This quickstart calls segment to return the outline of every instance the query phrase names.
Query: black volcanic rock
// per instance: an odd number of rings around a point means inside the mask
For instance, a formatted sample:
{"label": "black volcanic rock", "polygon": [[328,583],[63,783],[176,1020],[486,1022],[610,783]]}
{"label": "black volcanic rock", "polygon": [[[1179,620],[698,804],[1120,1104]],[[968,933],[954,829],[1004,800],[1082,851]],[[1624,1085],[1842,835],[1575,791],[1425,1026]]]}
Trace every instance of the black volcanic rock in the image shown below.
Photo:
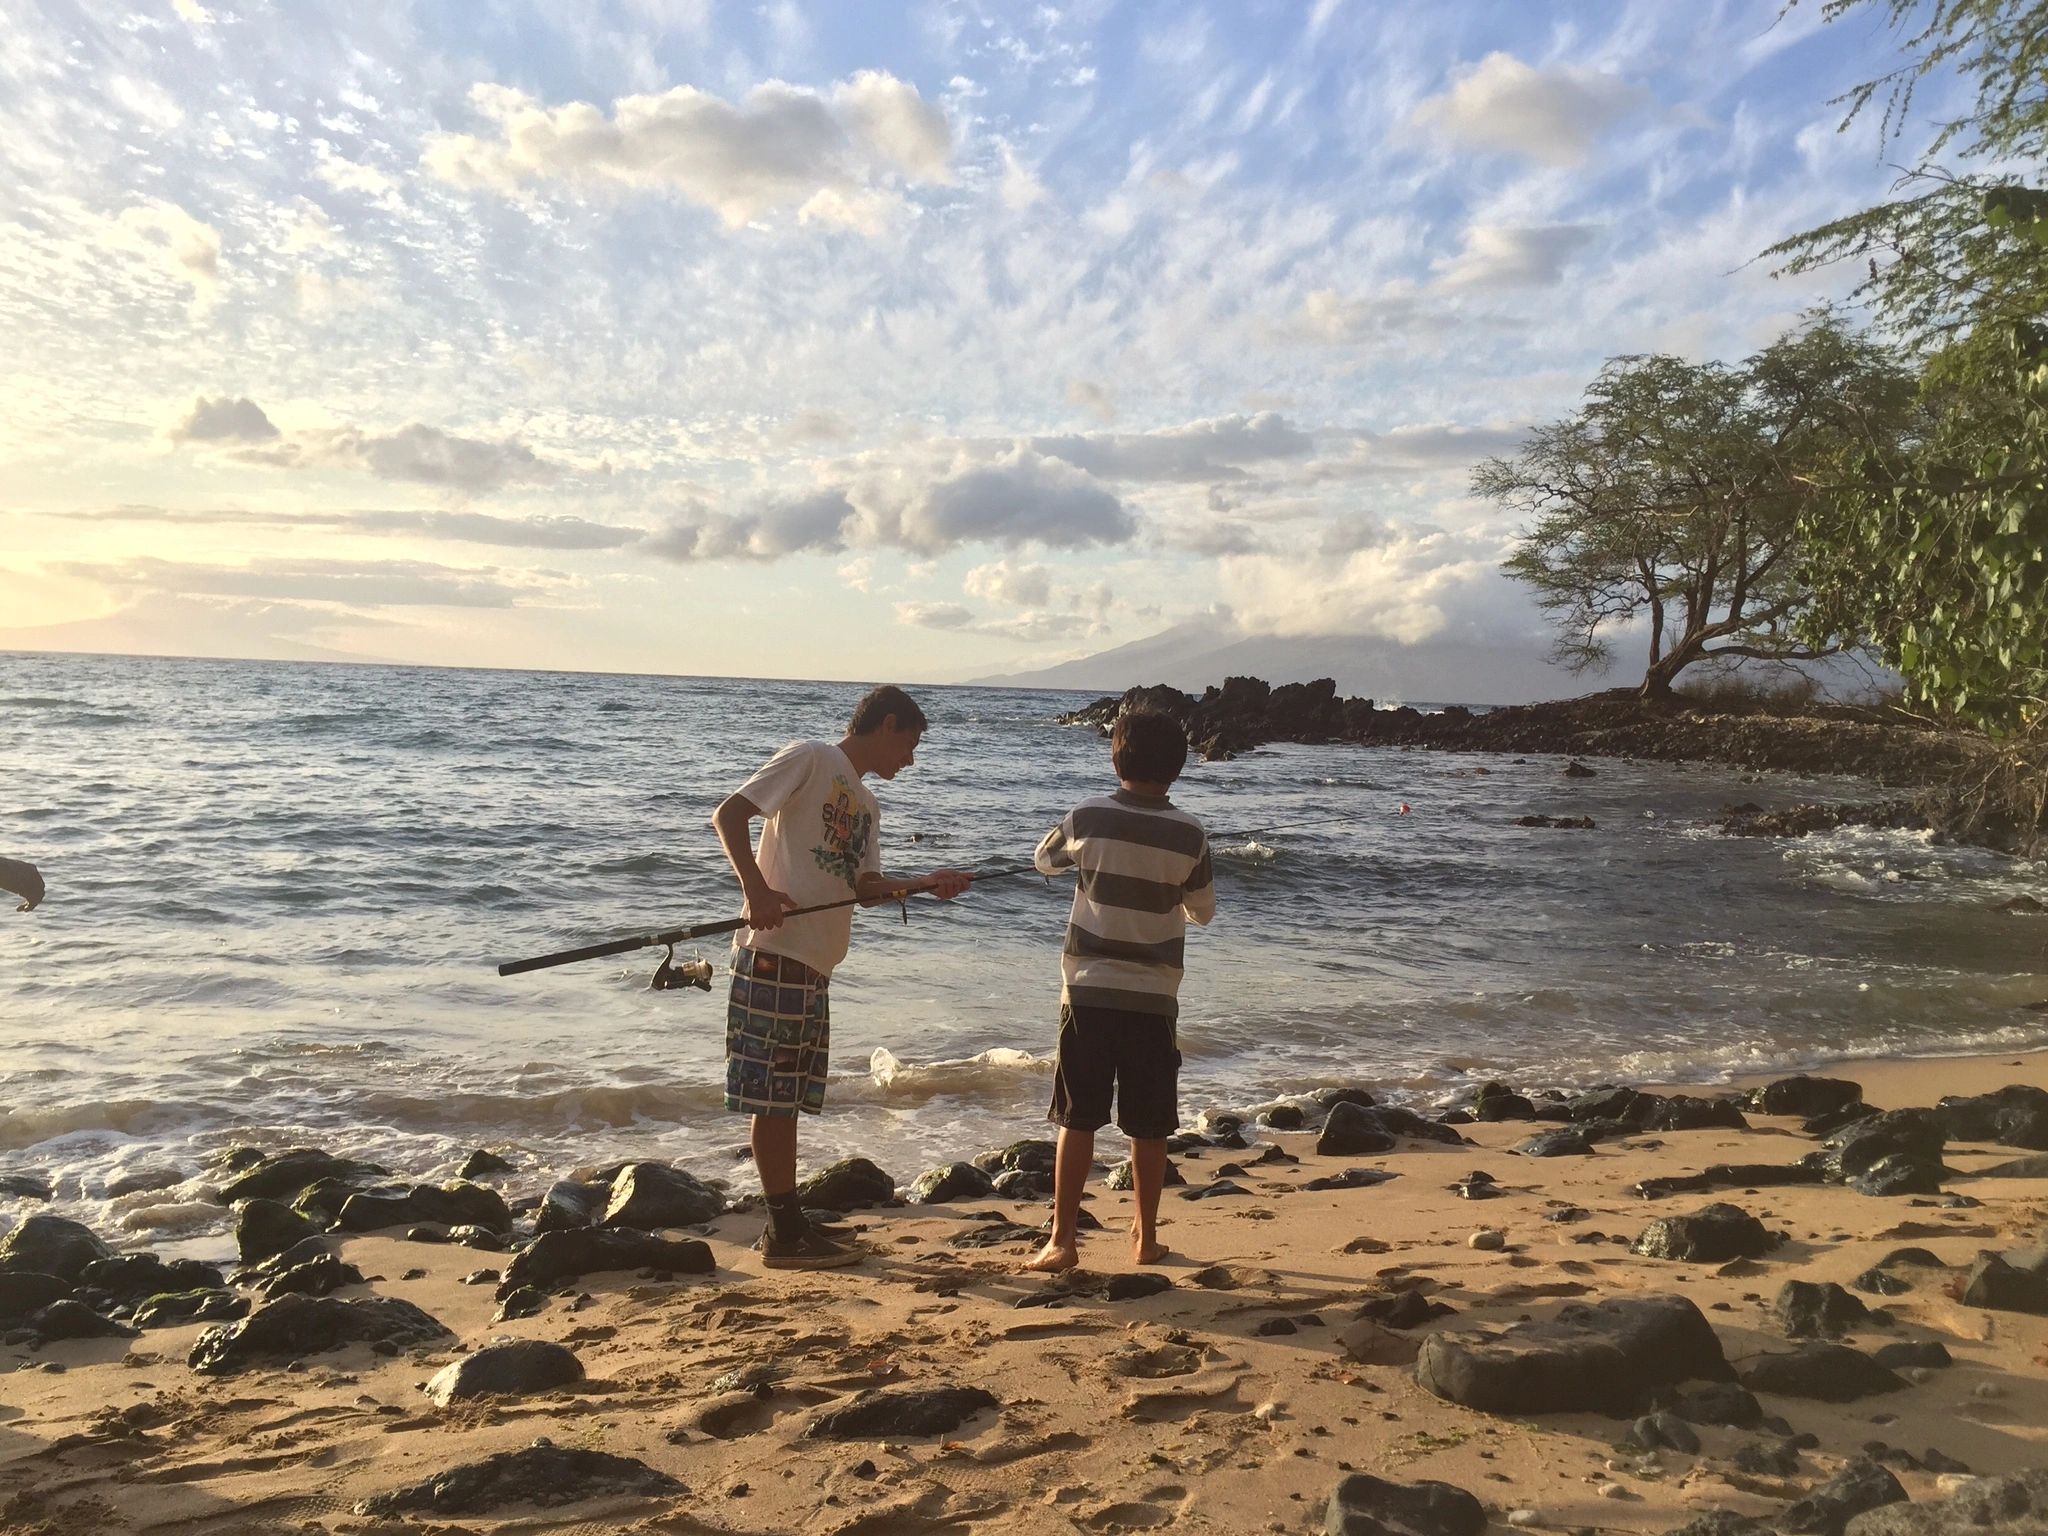
{"label": "black volcanic rock", "polygon": [[1632,1244],[1632,1251],[1642,1256],[1685,1262],[1716,1264],[1739,1258],[1756,1258],[1769,1251],[1775,1241],[1757,1218],[1736,1206],[1717,1202],[1688,1215],[1668,1217],[1652,1222]]}
{"label": "black volcanic rock", "polygon": [[1860,1459],[1850,1463],[1828,1481],[1782,1511],[1776,1516],[1776,1529],[1785,1536],[1840,1536],[1850,1519],[1864,1512],[1908,1500],[1907,1492],[1892,1473],[1872,1460]]}
{"label": "black volcanic rock", "polygon": [[691,1275],[711,1274],[716,1266],[709,1245],[698,1239],[668,1240],[631,1228],[585,1228],[541,1234],[514,1256],[505,1269],[497,1292],[500,1299],[523,1286],[542,1288],[589,1273],[646,1268]]}
{"label": "black volcanic rock", "polygon": [[1435,1480],[1403,1485],[1361,1472],[1346,1476],[1332,1492],[1327,1503],[1322,1530],[1330,1536],[1481,1536],[1488,1522],[1484,1506],[1469,1491]]}
{"label": "black volcanic rock", "polygon": [[1906,1381],[1865,1354],[1843,1344],[1809,1343],[1790,1353],[1769,1354],[1753,1357],[1741,1374],[1741,1381],[1752,1390],[1838,1403],[1905,1388]]}
{"label": "black volcanic rock", "polygon": [[1933,1113],[1951,1141],[1988,1141],[2035,1150],[2048,1150],[2048,1090],[2026,1085],[2012,1085],[1978,1096],[1947,1096],[1938,1101]]}
{"label": "black volcanic rock", "polygon": [[402,1346],[433,1343],[449,1336],[448,1330],[418,1307],[398,1299],[377,1297],[349,1300],[293,1294],[269,1302],[238,1323],[208,1330],[195,1345],[188,1360],[194,1372],[207,1375],[226,1374],[268,1361],[287,1361],[358,1342]]}
{"label": "black volcanic rock", "polygon": [[418,1184],[396,1191],[368,1191],[351,1195],[339,1208],[335,1226],[346,1232],[364,1232],[418,1223],[432,1223],[446,1226],[473,1225],[502,1233],[511,1231],[511,1214],[501,1194],[485,1186],[458,1180],[441,1185]]}
{"label": "black volcanic rock", "polygon": [[1657,1389],[1691,1379],[1726,1380],[1733,1374],[1714,1331],[1693,1303],[1678,1296],[1647,1296],[1565,1306],[1550,1320],[1516,1323],[1495,1336],[1473,1333],[1435,1333],[1424,1340],[1415,1370],[1418,1383],[1439,1397],[1488,1412],[1510,1414],[1588,1410],[1623,1417],[1637,1411]]}
{"label": "black volcanic rock", "polygon": [[895,1183],[890,1175],[866,1158],[854,1157],[833,1163],[799,1185],[797,1192],[804,1208],[843,1212],[895,1204]]}
{"label": "black volcanic rock", "polygon": [[0,1239],[0,1271],[54,1275],[75,1283],[89,1264],[114,1257],[113,1252],[90,1228],[69,1219],[38,1212],[29,1216]]}
{"label": "black volcanic rock", "polygon": [[447,1406],[450,1402],[488,1395],[528,1395],[583,1381],[586,1371],[574,1352],[561,1344],[531,1339],[496,1343],[470,1353],[438,1372],[426,1385],[427,1396],[439,1406]]}
{"label": "black volcanic rock", "polygon": [[728,1203],[724,1193],[697,1176],[664,1163],[645,1161],[630,1163],[613,1178],[600,1224],[609,1227],[628,1227],[644,1230],[697,1225],[712,1221],[726,1209]]}
{"label": "black volcanic rock", "polygon": [[231,1156],[229,1165],[240,1175],[219,1190],[220,1202],[229,1206],[244,1200],[269,1199],[288,1203],[321,1180],[334,1180],[344,1184],[361,1183],[386,1176],[388,1171],[378,1165],[335,1156],[319,1149],[301,1148],[274,1155],[259,1154],[253,1162]]}
{"label": "black volcanic rock", "polygon": [[1773,1082],[1751,1093],[1752,1107],[1759,1113],[1807,1119],[1840,1111],[1861,1102],[1862,1090],[1860,1084],[1847,1080],[1798,1075]]}
{"label": "black volcanic rock", "polygon": [[1870,1320],[1868,1309],[1858,1298],[1838,1284],[1790,1280],[1785,1283],[1774,1302],[1774,1314],[1788,1336],[1795,1338],[1820,1338],[1837,1336]]}
{"label": "black volcanic rock", "polygon": [[941,1387],[937,1388],[891,1388],[862,1392],[850,1403],[821,1415],[806,1432],[810,1438],[841,1440],[889,1440],[951,1433],[976,1414],[1000,1406],[996,1397],[979,1387]]}
{"label": "black volcanic rock", "polygon": [[656,1497],[682,1494],[688,1490],[673,1478],[634,1459],[587,1449],[569,1449],[538,1441],[527,1448],[497,1454],[441,1472],[419,1482],[362,1501],[354,1507],[357,1514],[382,1517],[417,1511],[442,1516],[475,1515],[514,1505],[560,1506],[621,1495]]}

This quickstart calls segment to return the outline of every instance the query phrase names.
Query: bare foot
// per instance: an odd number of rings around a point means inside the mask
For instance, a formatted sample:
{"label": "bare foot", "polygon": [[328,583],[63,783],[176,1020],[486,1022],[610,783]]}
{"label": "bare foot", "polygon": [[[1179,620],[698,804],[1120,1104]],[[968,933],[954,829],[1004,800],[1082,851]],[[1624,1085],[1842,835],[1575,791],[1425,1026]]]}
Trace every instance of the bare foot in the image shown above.
{"label": "bare foot", "polygon": [[1078,1265],[1078,1252],[1072,1243],[1063,1244],[1055,1240],[1049,1240],[1040,1252],[1023,1266],[1024,1270],[1032,1272],[1057,1273],[1073,1269]]}
{"label": "bare foot", "polygon": [[1133,1241],[1133,1261],[1141,1266],[1159,1263],[1170,1251],[1167,1245],[1156,1240],[1149,1243],[1142,1242],[1134,1234]]}

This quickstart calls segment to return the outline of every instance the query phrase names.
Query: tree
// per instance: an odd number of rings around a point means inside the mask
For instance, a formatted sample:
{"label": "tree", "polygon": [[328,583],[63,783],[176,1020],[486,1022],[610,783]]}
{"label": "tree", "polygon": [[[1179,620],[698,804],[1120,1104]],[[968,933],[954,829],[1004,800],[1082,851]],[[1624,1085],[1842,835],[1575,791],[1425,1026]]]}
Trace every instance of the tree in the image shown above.
{"label": "tree", "polygon": [[1825,0],[1828,21],[1875,4],[1904,39],[1902,64],[1844,97],[1844,128],[1881,99],[1885,143],[1904,133],[1917,88],[1931,75],[1951,71],[1976,93],[1970,115],[1937,124],[1927,151],[1882,204],[1793,237],[1770,250],[1796,272],[1854,260],[1868,269],[1855,295],[1923,358],[1924,429],[1896,451],[1849,454],[1820,475],[1802,524],[1816,600],[1804,618],[1806,635],[1859,630],[1905,675],[1914,699],[1942,717],[1999,731],[2031,731],[2048,718],[2048,332],[2048,193],[2040,185],[2048,158],[2048,9],[2033,0]]}
{"label": "tree", "polygon": [[1888,348],[1821,316],[1734,368],[1659,355],[1611,358],[1575,415],[1534,430],[1514,459],[1489,459],[1474,472],[1474,492],[1530,518],[1505,569],[1531,588],[1558,628],[1552,657],[1576,672],[1611,660],[1613,631],[1640,623],[1646,631],[1645,699],[1665,697],[1684,668],[1711,659],[1813,660],[1841,650],[1841,637],[1800,628],[1809,597],[1800,577],[1800,517],[1813,495],[1814,472],[1852,452],[1896,452],[1913,423],[1911,376]]}

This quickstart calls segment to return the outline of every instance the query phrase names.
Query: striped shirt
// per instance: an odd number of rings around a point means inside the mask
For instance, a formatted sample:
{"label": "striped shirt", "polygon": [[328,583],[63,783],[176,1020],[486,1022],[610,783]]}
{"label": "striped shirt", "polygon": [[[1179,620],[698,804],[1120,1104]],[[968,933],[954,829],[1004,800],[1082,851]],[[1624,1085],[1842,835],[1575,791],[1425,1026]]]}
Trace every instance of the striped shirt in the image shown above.
{"label": "striped shirt", "polygon": [[1203,827],[1195,817],[1173,806],[1168,798],[1121,790],[1082,802],[1045,837],[1034,854],[1036,868],[1047,875],[1077,869],[1078,881],[1062,956],[1063,1002],[1178,1017],[1177,992],[1183,973],[1185,921],[1207,926],[1215,912],[1212,861]]}

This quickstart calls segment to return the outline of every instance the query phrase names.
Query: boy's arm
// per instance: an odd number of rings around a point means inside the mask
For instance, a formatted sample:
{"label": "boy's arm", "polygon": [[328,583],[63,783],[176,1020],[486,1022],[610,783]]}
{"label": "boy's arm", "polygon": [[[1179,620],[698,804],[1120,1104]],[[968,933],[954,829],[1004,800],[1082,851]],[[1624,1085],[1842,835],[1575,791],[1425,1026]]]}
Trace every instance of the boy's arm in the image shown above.
{"label": "boy's arm", "polygon": [[1213,918],[1216,909],[1212,859],[1205,835],[1199,858],[1183,887],[1183,911],[1188,919],[1202,926],[1207,926]]}
{"label": "boy's arm", "polygon": [[1067,818],[1063,818],[1044,838],[1034,852],[1033,865],[1043,875],[1050,876],[1076,867],[1076,862],[1071,849]]}
{"label": "boy's arm", "polygon": [[711,820],[720,843],[740,883],[743,899],[743,915],[750,928],[765,932],[780,926],[785,913],[797,904],[785,893],[773,889],[760,869],[752,844],[749,825],[764,813],[741,793],[728,796],[717,808]]}

